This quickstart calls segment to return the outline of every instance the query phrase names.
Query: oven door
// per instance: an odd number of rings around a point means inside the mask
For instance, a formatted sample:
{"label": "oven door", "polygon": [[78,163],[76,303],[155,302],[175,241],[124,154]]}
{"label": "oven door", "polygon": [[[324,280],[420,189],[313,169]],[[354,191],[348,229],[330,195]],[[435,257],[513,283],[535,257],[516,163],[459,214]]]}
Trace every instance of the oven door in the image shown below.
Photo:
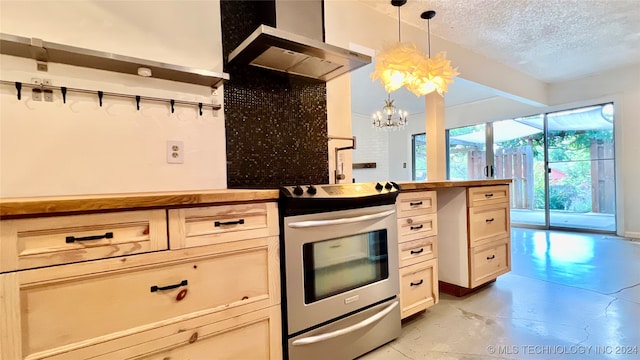
{"label": "oven door", "polygon": [[345,210],[287,217],[284,218],[284,234],[287,318],[287,333],[291,335],[393,297],[399,294],[398,265],[395,205],[384,205],[357,209]]}

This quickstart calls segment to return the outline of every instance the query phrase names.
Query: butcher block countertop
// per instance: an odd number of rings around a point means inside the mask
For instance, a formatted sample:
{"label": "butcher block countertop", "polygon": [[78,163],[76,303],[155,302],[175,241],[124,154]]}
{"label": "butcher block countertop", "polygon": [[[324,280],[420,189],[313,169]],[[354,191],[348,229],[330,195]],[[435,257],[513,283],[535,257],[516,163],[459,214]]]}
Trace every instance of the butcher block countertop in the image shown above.
{"label": "butcher block countertop", "polygon": [[447,180],[441,181],[408,182],[397,182],[402,191],[413,191],[432,190],[440,188],[463,187],[490,186],[503,185],[507,185],[511,183],[512,179],[489,179],[485,180],[471,180],[451,181]]}
{"label": "butcher block countertop", "polygon": [[[114,211],[126,209],[141,209],[181,207],[226,204],[242,202],[271,201],[277,200],[279,196],[279,190],[275,189],[262,190],[242,189],[221,189],[213,190],[168,192],[128,193],[117,194],[85,195],[46,197],[0,198],[0,218],[8,218],[32,216],[42,216],[58,214],[95,212],[100,211]],[[431,190],[439,188],[486,186],[511,184],[511,179],[495,179],[490,180],[442,181],[408,182],[399,182],[402,191],[412,191]]]}
{"label": "butcher block countertop", "polygon": [[7,198],[0,199],[0,218],[18,217],[40,215],[48,215],[70,213],[80,213],[112,210],[181,207],[201,205],[214,205],[241,202],[268,201],[278,200],[279,190],[220,189],[214,190],[167,192],[130,193],[114,194],[43,197]]}

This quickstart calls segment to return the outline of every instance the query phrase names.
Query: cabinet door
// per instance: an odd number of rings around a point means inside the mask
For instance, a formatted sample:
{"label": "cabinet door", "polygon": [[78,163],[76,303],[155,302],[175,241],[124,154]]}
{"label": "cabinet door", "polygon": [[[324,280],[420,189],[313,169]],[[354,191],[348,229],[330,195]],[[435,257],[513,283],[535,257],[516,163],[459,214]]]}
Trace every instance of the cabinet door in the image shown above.
{"label": "cabinet door", "polygon": [[437,259],[433,259],[424,262],[409,266],[400,269],[400,284],[401,316],[404,318],[426,309],[431,306],[437,303],[439,299],[437,277]]}

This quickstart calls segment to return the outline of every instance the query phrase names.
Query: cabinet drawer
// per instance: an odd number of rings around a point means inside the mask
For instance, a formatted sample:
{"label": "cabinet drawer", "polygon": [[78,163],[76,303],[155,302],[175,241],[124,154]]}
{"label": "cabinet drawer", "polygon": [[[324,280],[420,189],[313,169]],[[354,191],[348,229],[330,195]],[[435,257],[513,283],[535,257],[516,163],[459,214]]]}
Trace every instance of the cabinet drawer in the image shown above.
{"label": "cabinet drawer", "polygon": [[494,279],[498,276],[510,271],[511,266],[510,259],[510,248],[509,239],[507,238],[485,245],[470,249],[470,287],[473,288]]}
{"label": "cabinet drawer", "polygon": [[401,310],[401,317],[404,318],[423,310],[437,303],[439,298],[437,278],[437,258],[409,266],[400,269],[400,288]]}
{"label": "cabinet drawer", "polygon": [[181,324],[180,328],[174,330],[169,336],[155,337],[149,341],[132,343],[131,346],[124,347],[120,350],[91,358],[97,360],[126,359],[130,360],[205,359],[281,359],[281,348],[280,307],[276,305],[269,308],[262,309],[233,317],[228,319],[212,323],[200,318]]}
{"label": "cabinet drawer", "polygon": [[185,248],[255,238],[278,235],[279,229],[277,207],[275,202],[261,203],[175,209],[169,210],[169,236],[171,249]]}
{"label": "cabinet drawer", "polygon": [[404,242],[412,240],[416,240],[425,237],[432,236],[437,234],[437,218],[436,213],[432,214],[402,218],[397,219],[398,228],[399,242]]}
{"label": "cabinet drawer", "polygon": [[181,334],[182,342],[173,348],[153,355],[136,358],[142,360],[195,359],[209,359],[213,358],[221,360],[249,359],[262,360],[272,359],[277,360],[281,359],[281,336],[279,312],[276,305],[274,313],[271,317],[269,309],[265,309],[243,315],[235,319],[231,319],[222,323],[200,328],[185,334]]}
{"label": "cabinet drawer", "polygon": [[436,191],[426,191],[426,192],[422,192],[400,193],[396,201],[397,211],[397,216],[400,217],[413,216],[434,213],[437,211]]}
{"label": "cabinet drawer", "polygon": [[497,239],[510,236],[510,217],[508,204],[504,203],[469,208],[469,247],[472,247],[488,243]]}
{"label": "cabinet drawer", "polygon": [[[98,273],[84,273],[73,275],[66,269],[59,270],[67,275],[60,280],[37,281],[37,276],[33,274],[29,283],[21,286],[19,308],[21,319],[23,355],[38,359],[40,355],[80,347],[164,325],[198,315],[216,312],[258,302],[267,302],[269,306],[278,302],[279,296],[273,275],[278,270],[277,237],[263,240],[259,246],[220,254],[210,254],[172,261],[138,266],[131,269]],[[185,252],[182,256],[191,255]]]}
{"label": "cabinet drawer", "polygon": [[109,213],[8,220],[1,220],[0,225],[1,236],[0,249],[1,256],[0,271],[9,271],[106,258],[168,249],[165,210],[151,210],[149,211],[132,211]]}
{"label": "cabinet drawer", "polygon": [[437,257],[437,236],[430,236],[422,239],[400,243],[399,245],[399,267],[403,267],[414,264]]}
{"label": "cabinet drawer", "polygon": [[498,186],[474,187],[468,188],[468,206],[470,207],[481,206],[490,204],[503,203],[509,203],[509,185],[500,185]]}

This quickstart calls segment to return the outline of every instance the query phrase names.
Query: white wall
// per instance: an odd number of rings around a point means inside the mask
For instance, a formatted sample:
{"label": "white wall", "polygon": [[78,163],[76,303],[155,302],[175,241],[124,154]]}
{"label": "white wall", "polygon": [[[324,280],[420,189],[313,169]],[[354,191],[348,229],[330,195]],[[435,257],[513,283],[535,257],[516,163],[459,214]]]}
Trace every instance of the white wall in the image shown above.
{"label": "white wall", "polygon": [[[18,102],[13,85],[0,85],[0,197],[9,197],[226,188],[226,159],[223,111],[206,111],[199,117],[196,108],[177,106],[173,115],[165,103],[142,103],[140,111],[136,111],[134,100],[104,97],[104,107],[99,107],[97,96],[68,92],[67,103],[63,105],[60,93],[56,91],[53,103],[31,101],[30,90],[23,88],[23,98]],[[64,2],[42,1],[4,1],[0,1],[0,32],[85,48],[172,64],[222,72],[222,58],[219,1],[160,2],[136,1],[74,1]],[[50,63],[48,73],[35,71],[35,61],[3,55],[0,59],[0,79],[28,83],[35,77],[53,79],[53,85],[209,103],[222,103],[222,89],[213,97],[208,87]],[[166,164],[166,140],[183,140],[185,147],[185,164]]]}
{"label": "white wall", "polygon": [[359,114],[352,114],[352,122],[353,135],[357,137],[357,148],[353,152],[353,163],[376,163],[376,168],[360,169],[353,169],[353,177],[356,182],[371,182],[389,179],[389,133],[381,130],[374,129],[371,124],[371,117],[367,117]]}

